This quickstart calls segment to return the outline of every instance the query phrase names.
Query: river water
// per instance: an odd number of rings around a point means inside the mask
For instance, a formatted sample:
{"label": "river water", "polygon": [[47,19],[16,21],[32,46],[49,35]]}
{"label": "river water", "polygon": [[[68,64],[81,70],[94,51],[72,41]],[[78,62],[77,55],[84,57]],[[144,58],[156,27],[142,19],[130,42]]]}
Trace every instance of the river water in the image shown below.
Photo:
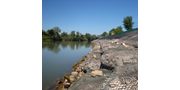
{"label": "river water", "polygon": [[52,86],[58,78],[64,77],[63,76],[63,75],[71,71],[72,69],[73,64],[77,63],[83,56],[87,55],[87,53],[91,50],[90,43],[86,42],[43,42],[42,45],[42,90],[46,90]]}

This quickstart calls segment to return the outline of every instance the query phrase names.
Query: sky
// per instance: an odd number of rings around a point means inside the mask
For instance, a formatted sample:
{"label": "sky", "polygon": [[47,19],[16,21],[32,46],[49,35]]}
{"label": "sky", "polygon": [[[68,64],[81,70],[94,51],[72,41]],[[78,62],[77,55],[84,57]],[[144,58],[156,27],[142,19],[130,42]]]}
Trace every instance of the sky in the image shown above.
{"label": "sky", "polygon": [[123,26],[123,18],[127,16],[132,16],[133,18],[134,25],[133,26],[134,28],[138,27],[138,0],[42,0],[42,27],[45,31],[56,26],[58,26],[61,30],[62,31],[68,32],[68,33],[74,30],[74,31],[78,31],[82,33],[87,33],[99,35],[105,31],[109,31],[113,28],[120,26],[124,27]]}

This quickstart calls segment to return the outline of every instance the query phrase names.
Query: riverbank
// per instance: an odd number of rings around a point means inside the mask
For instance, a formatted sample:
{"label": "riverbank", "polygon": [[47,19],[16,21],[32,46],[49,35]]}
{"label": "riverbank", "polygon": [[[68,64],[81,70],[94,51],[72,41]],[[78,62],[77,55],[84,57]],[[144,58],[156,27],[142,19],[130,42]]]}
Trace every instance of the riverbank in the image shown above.
{"label": "riverbank", "polygon": [[79,62],[73,66],[73,71],[69,74],[65,75],[63,79],[58,81],[56,87],[57,90],[67,90],[65,89],[72,90],[137,90],[138,82],[138,31],[132,31],[124,34],[120,36],[116,36],[100,39],[99,39],[92,41],[92,50]]}

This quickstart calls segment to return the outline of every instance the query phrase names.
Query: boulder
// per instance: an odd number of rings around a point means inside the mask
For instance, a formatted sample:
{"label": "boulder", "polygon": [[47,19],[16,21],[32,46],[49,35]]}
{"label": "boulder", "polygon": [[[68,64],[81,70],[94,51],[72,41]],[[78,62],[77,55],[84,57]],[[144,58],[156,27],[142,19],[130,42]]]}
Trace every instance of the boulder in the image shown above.
{"label": "boulder", "polygon": [[[92,89],[99,90],[137,90],[138,84],[138,35],[138,31],[130,31],[132,32],[127,32],[121,35],[114,36],[110,36],[106,38],[102,39],[98,39],[91,42],[94,44],[92,46],[93,48],[91,52],[86,56],[86,60],[81,63],[77,65],[75,69],[78,74],[75,78],[76,80],[72,83],[68,89],[69,90],[94,90]],[[84,75],[80,75],[84,73]],[[76,73],[73,74],[76,75]]]}
{"label": "boulder", "polygon": [[75,77],[78,75],[78,72],[74,71],[75,72],[71,72],[71,75]]}
{"label": "boulder", "polygon": [[96,58],[96,55],[94,53],[93,58]]}
{"label": "boulder", "polygon": [[70,82],[71,82],[75,81],[75,77],[72,75],[69,76]]}
{"label": "boulder", "polygon": [[76,70],[77,72],[81,72],[81,68],[79,67],[77,67]]}
{"label": "boulder", "polygon": [[93,48],[93,50],[97,50],[101,48],[99,44],[98,46],[97,43]]}
{"label": "boulder", "polygon": [[104,73],[100,70],[95,70],[91,72],[91,76],[94,76],[92,77],[97,76],[102,76],[103,74]]}
{"label": "boulder", "polygon": [[128,45],[123,42],[123,43],[120,44],[123,45],[125,47],[130,47]]}
{"label": "boulder", "polygon": [[92,70],[96,70],[100,68],[101,63],[100,60],[97,60],[91,59],[88,65],[86,66]]}
{"label": "boulder", "polygon": [[64,85],[62,84],[60,84],[57,88],[56,90],[64,90]]}
{"label": "boulder", "polygon": [[77,74],[79,75],[78,76],[80,77],[85,74],[82,72],[81,72]]}

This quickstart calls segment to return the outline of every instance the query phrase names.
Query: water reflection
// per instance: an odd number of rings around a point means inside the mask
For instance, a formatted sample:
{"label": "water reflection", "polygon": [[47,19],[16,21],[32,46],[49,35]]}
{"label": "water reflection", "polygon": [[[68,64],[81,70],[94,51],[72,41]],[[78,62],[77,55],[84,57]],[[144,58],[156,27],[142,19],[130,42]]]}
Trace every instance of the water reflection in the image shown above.
{"label": "water reflection", "polygon": [[48,90],[51,86],[55,85],[57,78],[60,78],[64,76],[64,75],[72,70],[72,66],[76,63],[84,56],[90,51],[91,47],[89,42],[54,42],[51,41],[47,42],[42,42],[42,87],[43,89],[41,90]]}
{"label": "water reflection", "polygon": [[63,48],[65,48],[70,47],[72,51],[73,50],[78,50],[80,46],[81,47],[83,46],[87,48],[91,46],[90,45],[89,43],[91,42],[69,42],[71,41],[65,42],[59,42],[55,41],[57,42],[50,41],[48,42],[42,42],[42,47],[43,49],[46,48],[51,51],[55,53],[61,52],[59,51]]}

